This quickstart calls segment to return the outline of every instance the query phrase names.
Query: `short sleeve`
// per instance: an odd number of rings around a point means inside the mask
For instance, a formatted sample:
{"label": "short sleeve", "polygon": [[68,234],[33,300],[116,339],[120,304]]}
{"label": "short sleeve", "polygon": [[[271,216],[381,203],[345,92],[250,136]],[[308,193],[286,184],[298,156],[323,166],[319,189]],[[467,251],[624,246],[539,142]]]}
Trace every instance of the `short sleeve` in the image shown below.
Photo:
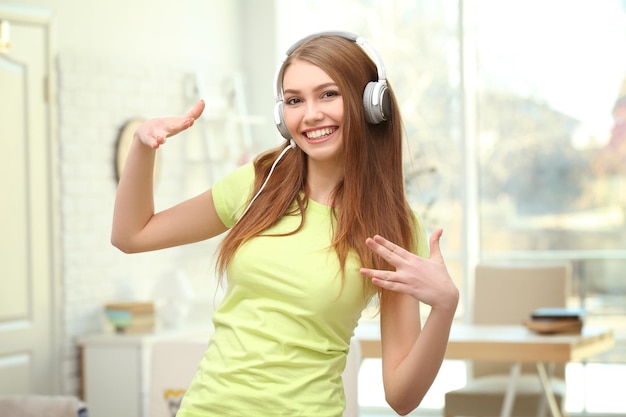
{"label": "short sleeve", "polygon": [[252,161],[238,168],[215,183],[212,188],[212,195],[216,211],[223,223],[228,227],[232,227],[243,212],[252,192],[254,181],[254,167]]}
{"label": "short sleeve", "polygon": [[416,232],[415,230],[417,246],[416,249],[416,254],[424,258],[429,258],[430,254],[428,239],[423,221],[421,217],[418,213],[414,211],[413,213],[415,217],[416,221]]}

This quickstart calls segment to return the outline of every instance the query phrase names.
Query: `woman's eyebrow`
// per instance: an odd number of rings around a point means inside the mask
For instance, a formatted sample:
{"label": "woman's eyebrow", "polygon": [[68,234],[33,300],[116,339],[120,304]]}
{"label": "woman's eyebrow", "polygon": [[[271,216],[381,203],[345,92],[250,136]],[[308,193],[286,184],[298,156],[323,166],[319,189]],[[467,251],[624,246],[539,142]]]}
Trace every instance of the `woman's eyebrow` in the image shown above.
{"label": "woman's eyebrow", "polygon": [[[315,87],[314,90],[315,91],[323,90],[330,87],[337,87],[336,83],[332,82],[327,83],[321,84]],[[302,91],[301,90],[289,88],[284,90],[283,94],[298,94]]]}

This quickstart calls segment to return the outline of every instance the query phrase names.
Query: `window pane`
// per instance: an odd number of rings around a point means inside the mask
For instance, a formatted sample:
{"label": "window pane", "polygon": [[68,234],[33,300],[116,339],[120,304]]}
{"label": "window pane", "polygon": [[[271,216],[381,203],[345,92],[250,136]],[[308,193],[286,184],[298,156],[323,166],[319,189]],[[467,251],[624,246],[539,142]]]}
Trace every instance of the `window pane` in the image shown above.
{"label": "window pane", "polygon": [[603,380],[597,370],[620,373],[626,360],[626,286],[623,276],[626,259],[626,54],[621,52],[626,44],[626,2],[614,0],[600,2],[556,0],[548,2],[529,1],[501,2],[494,0],[475,0],[475,17],[479,86],[477,93],[479,176],[479,201],[482,258],[527,259],[569,259],[574,266],[572,288],[574,302],[589,309],[585,326],[609,326],[614,329],[617,342],[616,348],[596,358],[576,377],[568,378],[568,389],[577,391],[568,397],[568,412],[626,412],[625,405],[605,400],[611,397],[589,388]]}
{"label": "window pane", "polygon": [[626,193],[626,54],[619,53],[626,43],[626,15],[623,1],[573,2],[564,0],[547,2],[499,2],[495,0],[479,0],[477,4],[477,41],[480,82],[478,94],[480,175],[480,202],[482,245],[483,251],[532,250],[588,250],[626,248],[625,217]]}

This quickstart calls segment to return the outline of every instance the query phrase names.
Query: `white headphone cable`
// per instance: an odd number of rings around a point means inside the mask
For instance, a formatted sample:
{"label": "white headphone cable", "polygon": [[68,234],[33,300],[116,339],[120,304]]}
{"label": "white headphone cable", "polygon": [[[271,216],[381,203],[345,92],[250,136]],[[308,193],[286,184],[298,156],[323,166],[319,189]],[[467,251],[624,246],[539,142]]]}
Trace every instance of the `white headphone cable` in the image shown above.
{"label": "white headphone cable", "polygon": [[288,150],[297,148],[293,139],[290,140],[290,145],[284,148],[272,165],[270,170],[265,180],[259,190],[252,199],[237,221],[237,223],[242,219],[247,212],[253,203],[263,190],[268,182],[276,166]]}

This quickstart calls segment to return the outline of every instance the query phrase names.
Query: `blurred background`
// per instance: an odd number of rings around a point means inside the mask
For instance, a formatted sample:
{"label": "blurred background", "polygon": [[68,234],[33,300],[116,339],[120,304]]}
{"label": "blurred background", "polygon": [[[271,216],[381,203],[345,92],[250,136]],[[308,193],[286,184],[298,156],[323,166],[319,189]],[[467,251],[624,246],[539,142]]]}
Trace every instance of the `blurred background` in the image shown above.
{"label": "blurred background", "polygon": [[[181,114],[202,97],[208,103],[204,115],[193,129],[171,140],[159,154],[156,195],[157,210],[208,189],[215,180],[263,150],[282,143],[272,121],[274,69],[289,45],[311,32],[334,29],[352,31],[365,37],[380,54],[401,106],[407,135],[406,183],[412,205],[424,216],[428,229],[444,228],[442,247],[449,268],[463,294],[457,320],[465,321],[474,265],[483,260],[558,260],[572,263],[571,305],[588,308],[588,322],[609,325],[616,330],[617,348],[586,363],[569,365],[573,394],[567,398],[570,414],[626,414],[626,403],[600,381],[626,372],[626,58],[626,0],[499,0],[150,0],[91,2],[76,0],[0,0],[0,139],[2,146],[0,280],[0,393],[14,391],[77,394],[82,390],[78,338],[103,331],[103,305],[112,301],[153,299],[167,277],[183,277],[191,289],[189,321],[208,324],[220,290],[214,282],[213,257],[217,239],[175,249],[129,256],[114,249],[108,240],[119,165],[123,160],[125,140],[135,124],[147,118]],[[361,408],[386,413],[376,364],[365,363],[361,371]],[[449,363],[419,413],[441,408],[442,392],[460,382],[461,363]]]}

